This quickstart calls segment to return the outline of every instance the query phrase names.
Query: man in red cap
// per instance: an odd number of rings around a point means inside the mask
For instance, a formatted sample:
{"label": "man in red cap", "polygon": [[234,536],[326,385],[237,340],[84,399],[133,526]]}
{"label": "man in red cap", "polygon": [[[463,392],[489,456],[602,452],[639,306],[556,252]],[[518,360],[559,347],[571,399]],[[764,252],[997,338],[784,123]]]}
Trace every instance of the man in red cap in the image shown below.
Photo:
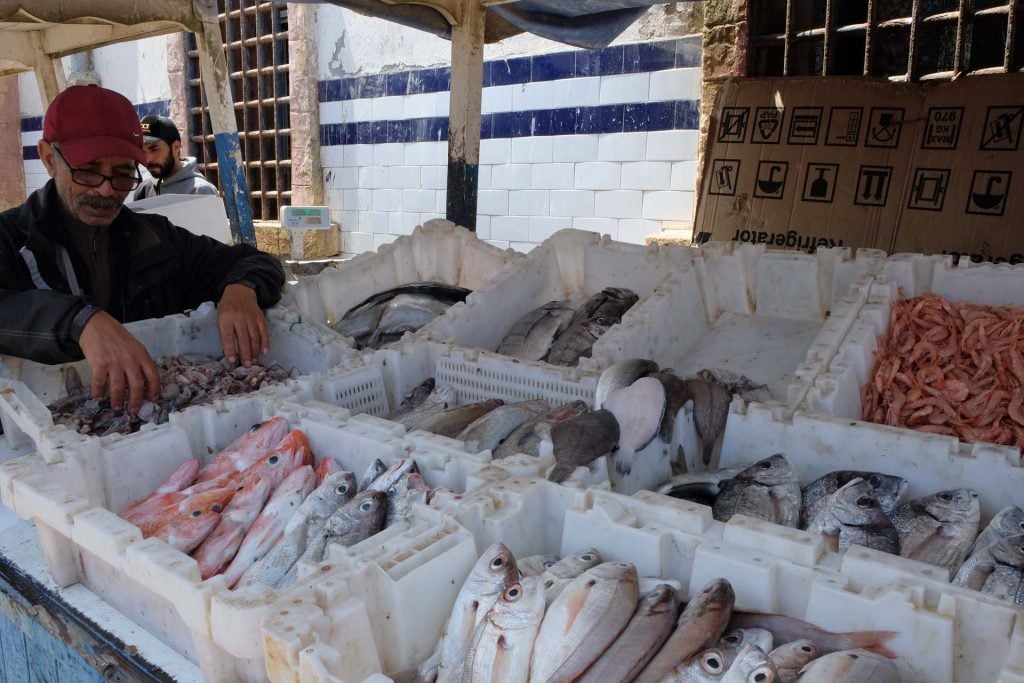
{"label": "man in red cap", "polygon": [[134,213],[121,205],[141,181],[137,165],[146,161],[138,115],[129,101],[117,92],[90,85],[68,87],[53,100],[46,113],[38,152],[52,179],[22,205],[0,214],[0,352],[47,364],[86,359],[92,369],[92,395],[99,399],[109,385],[112,406],[126,405],[135,413],[145,398],[155,400],[161,392],[158,370],[146,349],[121,323],[179,313],[209,300],[217,301],[219,330],[226,358],[249,365],[270,348],[263,310],[279,302],[285,275],[278,260],[247,245],[228,246],[175,226],[162,216]]}

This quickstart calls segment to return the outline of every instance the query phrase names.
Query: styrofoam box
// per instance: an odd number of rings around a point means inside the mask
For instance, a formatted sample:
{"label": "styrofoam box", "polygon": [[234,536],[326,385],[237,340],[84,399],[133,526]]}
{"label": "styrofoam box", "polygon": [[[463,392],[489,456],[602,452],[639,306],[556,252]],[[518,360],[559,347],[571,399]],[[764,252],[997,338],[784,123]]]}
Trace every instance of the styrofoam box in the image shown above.
{"label": "styrofoam box", "polygon": [[[816,376],[803,404],[806,410],[860,420],[862,413],[860,392],[874,370],[878,337],[888,331],[893,302],[931,292],[940,295],[955,303],[964,302],[996,306],[1010,305],[1024,306],[1024,266],[1001,264],[975,264],[966,256],[955,263],[952,256],[932,256],[917,254],[898,254],[889,258],[871,286],[868,302],[852,316],[848,332],[841,340],[825,371]],[[933,435],[936,439],[926,441],[945,454],[944,458],[954,462],[961,457],[975,459],[993,453],[1018,467],[1021,462],[1017,447],[982,443],[968,444],[949,436]],[[925,438],[926,434],[903,428],[890,428]]]}
{"label": "styrofoam box", "polygon": [[[69,366],[76,369],[87,387],[91,381],[91,371],[86,361],[56,365],[46,365],[4,355],[0,360],[0,416],[6,437],[12,448],[18,448],[31,441],[46,459],[60,459],[59,451],[70,444],[97,438],[80,434],[62,425],[55,425],[47,405],[66,395],[61,369]],[[267,311],[267,324],[270,337],[270,353],[260,358],[263,363],[276,362],[300,375],[325,371],[338,365],[355,352],[335,337],[299,321],[299,316],[291,310],[278,306]],[[214,303],[207,302],[191,313],[129,323],[125,326],[147,349],[153,358],[199,352],[219,358],[223,353]],[[286,393],[291,390],[279,386],[278,391]]]}
{"label": "styrofoam box", "polygon": [[[347,409],[316,402],[296,403],[278,398],[249,394],[173,413],[168,424],[116,441],[92,440],[67,448],[63,461],[48,464],[38,453],[0,465],[0,496],[20,517],[35,519],[43,550],[56,582],[63,587],[79,581],[202,668],[206,680],[262,680],[264,676],[259,621],[269,604],[280,596],[274,589],[256,587],[229,592],[221,575],[202,582],[196,562],[158,539],[143,539],[140,530],[114,513],[149,493],[185,460],[194,456],[205,461],[257,422],[279,414],[306,432],[315,456],[333,455],[346,468],[361,474],[377,457],[390,466],[399,458],[414,458],[427,484],[462,493],[470,474],[485,467],[491,458],[448,447],[443,439],[403,439],[400,429],[382,429],[381,420],[366,415],[353,417]],[[315,566],[307,573],[314,575],[322,570]]]}
{"label": "styrofoam box", "polygon": [[327,268],[317,275],[305,278],[287,288],[282,303],[298,311],[304,321],[322,327],[340,339],[340,335],[329,328],[350,309],[372,295],[401,285],[432,280],[477,291],[506,267],[524,257],[512,249],[502,250],[478,238],[475,234],[447,220],[433,219],[416,228],[411,234],[384,245],[376,252],[368,252],[355,257],[336,268]]}
{"label": "styrofoam box", "polygon": [[[726,577],[735,588],[737,609],[771,612],[802,618],[830,631],[891,630],[899,633],[888,644],[898,655],[903,681],[954,682],[1017,681],[1022,662],[1024,635],[1019,610],[984,595],[934,581],[910,568],[878,561],[869,551],[846,558],[842,564],[809,562],[800,548],[813,543],[804,533],[767,526],[758,532],[752,519],[740,517],[726,525],[713,521],[707,508],[642,492],[631,498],[605,491],[578,491],[533,478],[512,478],[457,499],[441,497],[431,506],[448,513],[415,536],[370,548],[357,546],[331,555],[335,569],[302,594],[289,596],[270,609],[263,623],[268,678],[277,683],[387,681],[412,669],[431,653],[461,585],[480,553],[494,542],[504,542],[518,558],[541,553],[567,554],[594,546],[606,560],[632,561],[641,577],[656,577],[677,583],[688,597],[715,578]],[[732,539],[732,526],[746,534],[765,534],[764,551],[754,551]]]}

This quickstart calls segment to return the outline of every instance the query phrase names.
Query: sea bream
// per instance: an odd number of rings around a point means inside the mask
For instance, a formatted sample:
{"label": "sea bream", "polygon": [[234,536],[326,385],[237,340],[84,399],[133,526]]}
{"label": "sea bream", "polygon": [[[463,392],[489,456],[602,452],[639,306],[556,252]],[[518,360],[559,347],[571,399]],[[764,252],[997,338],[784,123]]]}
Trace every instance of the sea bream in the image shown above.
{"label": "sea bream", "polygon": [[540,576],[549,568],[559,562],[561,558],[556,555],[534,555],[518,560],[518,564],[521,574],[525,576]]}
{"label": "sea bream", "polygon": [[842,470],[830,472],[805,486],[802,491],[801,516],[800,528],[806,529],[813,518],[817,517],[829,496],[851,481],[858,478],[865,480],[873,490],[873,495],[884,512],[888,514],[902,501],[908,487],[908,482],[900,477],[873,472]]}
{"label": "sea bream", "polygon": [[732,396],[730,391],[716,382],[698,378],[684,379],[686,390],[693,403],[693,420],[702,448],[702,461],[705,466],[710,465],[715,445],[725,428]]}
{"label": "sea bream", "polygon": [[900,676],[897,666],[889,659],[865,650],[846,650],[825,655],[812,661],[801,670],[798,682],[803,683],[900,683]]}
{"label": "sea bream", "polygon": [[609,287],[587,299],[575,313],[568,326],[553,342],[546,361],[555,365],[567,366],[576,364],[581,356],[589,356],[591,348],[596,340],[621,320],[623,314],[639,300],[638,296],[629,289]]}
{"label": "sea bream", "polygon": [[608,410],[602,409],[596,411],[586,412],[564,421],[554,424],[551,429],[551,437],[556,465],[548,475],[548,480],[559,483],[568,478],[578,466],[585,466],[603,456],[611,454],[618,446],[619,427],[614,415]]}
{"label": "sea bream", "polygon": [[808,531],[825,535],[832,542],[833,550],[843,552],[854,544],[893,554],[900,553],[899,534],[886,514],[876,494],[877,488],[865,479],[855,478],[830,495],[823,506],[817,507],[817,514],[809,520]]}
{"label": "sea bream", "polygon": [[455,406],[429,416],[411,427],[415,430],[421,430],[448,437],[455,438],[465,429],[477,419],[487,414],[505,402],[500,399],[487,400],[461,406]]}
{"label": "sea bream", "polygon": [[980,508],[977,491],[969,489],[956,489],[941,492],[907,502],[894,509],[890,516],[899,535],[900,555],[945,568],[951,577],[964,561],[976,538],[980,519]]}
{"label": "sea bream", "polygon": [[300,559],[305,562],[317,563],[323,561],[328,545],[335,544],[347,547],[357,544],[378,533],[384,526],[387,510],[387,495],[380,491],[369,489],[358,494],[334,512],[326,521],[318,534],[310,538],[305,551]]}
{"label": "sea bream", "polygon": [[574,316],[575,308],[570,300],[549,302],[529,312],[517,321],[496,349],[496,353],[521,360],[534,361],[541,360],[548,353],[555,338],[565,330]]}
{"label": "sea bream", "polygon": [[762,628],[771,632],[776,643],[783,644],[801,640],[810,640],[821,654],[851,649],[866,649],[888,658],[895,658],[896,654],[887,647],[886,643],[899,634],[889,631],[829,632],[800,619],[782,615],[753,612],[733,611],[730,621],[729,628]]}
{"label": "sea bream", "polygon": [[656,362],[645,359],[634,358],[615,362],[601,373],[595,393],[594,408],[601,409],[605,400],[613,391],[630,386],[638,379],[658,372],[659,367]]}
{"label": "sea bream", "polygon": [[545,399],[535,399],[510,404],[500,405],[473,421],[454,438],[465,443],[466,451],[473,453],[496,449],[512,432],[528,420],[548,412],[551,407]]}
{"label": "sea bream", "polygon": [[706,650],[677,667],[671,676],[664,678],[664,683],[778,683],[778,676],[774,666],[766,653],[757,645],[747,644],[733,656],[726,652],[726,648],[717,647]]}
{"label": "sea bream", "polygon": [[528,679],[532,654],[539,629],[545,612],[543,586],[539,577],[526,576],[506,589],[486,614],[475,630],[466,656],[462,679],[463,683],[525,683]]}
{"label": "sea bream", "polygon": [[421,403],[405,413],[391,419],[401,424],[408,430],[415,429],[417,424],[443,411],[456,406],[457,396],[453,387],[445,385],[435,387]]}
{"label": "sea bream", "polygon": [[422,404],[433,391],[436,383],[434,377],[429,377],[404,396],[397,409],[388,415],[387,419],[394,420],[406,414]]}
{"label": "sea bream", "polygon": [[994,516],[986,527],[980,533],[970,551],[970,555],[995,543],[1003,538],[1024,534],[1024,510],[1015,505],[1004,508]]}
{"label": "sea bream", "polygon": [[819,656],[819,652],[812,641],[801,639],[784,644],[772,650],[768,655],[778,674],[778,683],[796,683],[801,669]]}
{"label": "sea bream", "polygon": [[727,522],[737,513],[794,528],[798,525],[801,501],[801,490],[795,474],[783,454],[774,454],[747,467],[732,479],[725,482],[713,508],[713,516],[717,521]]}
{"label": "sea bream", "polygon": [[501,459],[517,453],[523,453],[537,457],[540,453],[540,444],[543,440],[551,438],[551,427],[555,424],[572,418],[589,411],[587,404],[580,399],[552,409],[525,422],[508,435],[504,441],[492,452],[492,459]]}
{"label": "sea bream", "polygon": [[544,586],[546,606],[550,606],[566,586],[585,571],[602,563],[603,559],[599,552],[591,547],[577,552],[558,561],[544,571],[541,575]]}
{"label": "sea bream", "polygon": [[353,338],[358,348],[370,347],[377,348],[384,344],[398,339],[406,332],[418,329],[446,311],[452,304],[464,301],[471,290],[440,282],[417,282],[402,285],[372,295],[347,311],[332,327],[341,334]]}
{"label": "sea bream", "polygon": [[1024,534],[1001,539],[994,543],[973,553],[959,569],[953,581],[954,584],[989,593],[999,593],[1019,604],[1024,600],[1021,582],[1024,565]]}

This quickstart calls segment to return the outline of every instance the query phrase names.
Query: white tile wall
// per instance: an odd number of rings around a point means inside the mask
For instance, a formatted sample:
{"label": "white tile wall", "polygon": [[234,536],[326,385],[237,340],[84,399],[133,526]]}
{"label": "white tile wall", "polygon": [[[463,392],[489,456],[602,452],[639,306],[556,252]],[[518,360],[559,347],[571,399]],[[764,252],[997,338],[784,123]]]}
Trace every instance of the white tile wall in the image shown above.
{"label": "white tile wall", "polygon": [[358,187],[372,189],[385,188],[389,187],[388,169],[384,166],[370,166],[358,169]]}
{"label": "white tile wall", "polygon": [[647,236],[661,232],[662,227],[660,222],[651,220],[639,219],[624,219],[619,222],[618,228],[619,232],[618,239],[622,241],[641,244],[644,244]]}
{"label": "white tile wall", "polygon": [[447,187],[447,166],[422,166],[420,172],[420,180],[422,189],[443,190]]}
{"label": "white tile wall", "polygon": [[606,190],[619,189],[621,185],[621,164],[608,162],[584,162],[575,164],[575,185],[576,189]]}
{"label": "white tile wall", "polygon": [[696,160],[672,163],[671,179],[669,189],[674,190],[696,191],[696,186],[697,163]]}
{"label": "white tile wall", "polygon": [[671,220],[675,221],[692,218],[693,208],[693,192],[679,191],[644,192],[642,217],[646,219],[663,220]]}
{"label": "white tile wall", "polygon": [[605,235],[609,235],[614,239],[618,239],[618,220],[606,218],[573,218],[573,227],[577,229],[590,231]]}
{"label": "white tile wall", "polygon": [[569,102],[573,103],[573,106],[593,106],[599,104],[600,100],[601,84],[601,80],[598,76],[597,77],[585,78],[571,79],[565,86],[566,95]]}
{"label": "white tile wall", "polygon": [[396,207],[400,207],[401,205],[403,191],[396,189],[377,189],[373,191],[373,210],[383,212],[394,211]]}
{"label": "white tile wall", "polygon": [[611,218],[633,218],[641,214],[644,192],[636,191],[618,190],[620,191],[608,191],[595,193],[595,216]]}
{"label": "white tile wall", "polygon": [[608,76],[601,76],[599,104],[610,104],[640,102],[645,102],[649,99],[650,73],[641,73],[639,74],[628,74]]}
{"label": "white tile wall", "polygon": [[480,190],[478,193],[478,214],[494,216],[503,216],[509,213],[509,190]]}
{"label": "white tile wall", "polygon": [[404,235],[411,234],[414,228],[420,224],[420,213],[391,212],[389,214],[389,233],[395,235]]}
{"label": "white tile wall", "polygon": [[389,229],[389,222],[388,213],[383,211],[367,211],[361,213],[359,218],[360,222],[360,227],[374,233],[388,233]]}
{"label": "white tile wall", "polygon": [[571,190],[567,191],[551,191],[549,199],[551,214],[555,216],[578,217],[593,217],[595,208],[595,192],[586,190]]}
{"label": "white tile wall", "polygon": [[515,241],[529,241],[530,218],[525,216],[495,216],[491,218],[491,238],[496,240]]}
{"label": "white tile wall", "polygon": [[622,164],[621,181],[621,189],[646,190],[669,190],[672,172],[672,164],[668,162],[632,162]]}
{"label": "white tile wall", "polygon": [[696,159],[699,131],[679,130],[670,131],[656,131],[648,133],[647,160],[664,160],[671,161],[692,160]]}
{"label": "white tile wall", "polygon": [[483,114],[498,112],[512,111],[513,93],[513,86],[509,85],[507,86],[493,86],[482,89],[481,108]]}
{"label": "white tile wall", "polygon": [[481,141],[480,154],[480,164],[508,164],[511,160],[512,139],[489,139]]}
{"label": "white tile wall", "polygon": [[372,209],[372,201],[373,195],[371,190],[365,189],[347,189],[343,191],[343,206],[346,211],[367,211]]}
{"label": "white tile wall", "polygon": [[404,100],[404,106],[405,118],[423,118],[432,117],[437,115],[437,100],[434,93],[423,93],[408,96],[403,98],[398,98]]}
{"label": "white tile wall", "polygon": [[488,240],[491,238],[491,228],[492,216],[478,215],[476,221],[476,232],[479,239]]}
{"label": "white tile wall", "polygon": [[395,241],[399,236],[399,235],[375,232],[373,235],[373,250],[375,251],[385,244]]}
{"label": "white tile wall", "polygon": [[538,245],[538,244],[531,242],[510,242],[506,247],[525,253],[530,251]]}
{"label": "white tile wall", "polygon": [[694,93],[699,93],[701,88],[701,67],[669,70],[651,73],[649,95],[650,101],[690,99],[694,97]]}
{"label": "white tile wall", "polygon": [[343,234],[342,247],[343,252],[356,254],[365,252],[373,249],[373,233],[345,230]]}
{"label": "white tile wall", "polygon": [[543,190],[514,190],[509,192],[509,214],[519,216],[545,216],[549,214],[549,191]]}
{"label": "white tile wall", "polygon": [[401,205],[403,210],[413,212],[425,213],[434,212],[436,205],[436,192],[432,190],[406,189],[402,191],[401,200]]}
{"label": "white tile wall", "polygon": [[417,143],[407,143],[404,145],[405,159],[404,164],[418,166],[429,165],[438,163],[438,148],[443,148],[446,152],[447,144],[431,142],[419,142]]}
{"label": "white tile wall", "polygon": [[422,187],[421,170],[421,166],[393,166],[388,169],[388,186],[393,188],[410,189],[418,189]]}
{"label": "white tile wall", "polygon": [[[372,111],[371,117],[375,120],[394,120],[406,118],[406,97],[392,96],[387,97],[373,98],[371,107]],[[414,108],[409,110],[409,117],[417,117],[422,116],[417,109]]]}
{"label": "white tile wall", "polygon": [[372,145],[374,162],[376,165],[389,166],[402,165],[405,160],[405,143],[392,143],[388,144]]}
{"label": "white tile wall", "polygon": [[512,139],[511,158],[512,163],[545,163],[553,161],[553,142],[551,137],[524,137]]}
{"label": "white tile wall", "polygon": [[564,217],[539,216],[530,218],[529,238],[527,241],[536,243],[541,242],[549,237],[558,231],[572,226],[572,219]]}
{"label": "white tile wall", "polygon": [[552,137],[553,149],[553,161],[558,162],[578,162],[591,161],[597,159],[599,143],[599,135],[567,135]]}
{"label": "white tile wall", "polygon": [[532,170],[532,189],[560,190],[568,190],[573,188],[573,163],[545,163],[543,164],[534,164]]}
{"label": "white tile wall", "polygon": [[492,167],[491,185],[493,189],[532,189],[532,172],[533,166],[529,164],[507,164]]}
{"label": "white tile wall", "polygon": [[646,158],[647,132],[607,134],[599,136],[598,157],[599,161],[631,161],[642,160]]}

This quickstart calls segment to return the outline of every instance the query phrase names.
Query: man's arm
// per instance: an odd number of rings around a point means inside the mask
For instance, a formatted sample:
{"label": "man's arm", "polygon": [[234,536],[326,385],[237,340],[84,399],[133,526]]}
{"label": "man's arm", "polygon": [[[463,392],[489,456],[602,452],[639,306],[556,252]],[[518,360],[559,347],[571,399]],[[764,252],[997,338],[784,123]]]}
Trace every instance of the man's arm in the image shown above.
{"label": "man's arm", "polygon": [[78,343],[78,338],[88,319],[91,309],[82,297],[68,295],[50,290],[19,290],[0,289],[0,353],[27,359],[36,362],[51,364],[81,360],[83,355]]}

